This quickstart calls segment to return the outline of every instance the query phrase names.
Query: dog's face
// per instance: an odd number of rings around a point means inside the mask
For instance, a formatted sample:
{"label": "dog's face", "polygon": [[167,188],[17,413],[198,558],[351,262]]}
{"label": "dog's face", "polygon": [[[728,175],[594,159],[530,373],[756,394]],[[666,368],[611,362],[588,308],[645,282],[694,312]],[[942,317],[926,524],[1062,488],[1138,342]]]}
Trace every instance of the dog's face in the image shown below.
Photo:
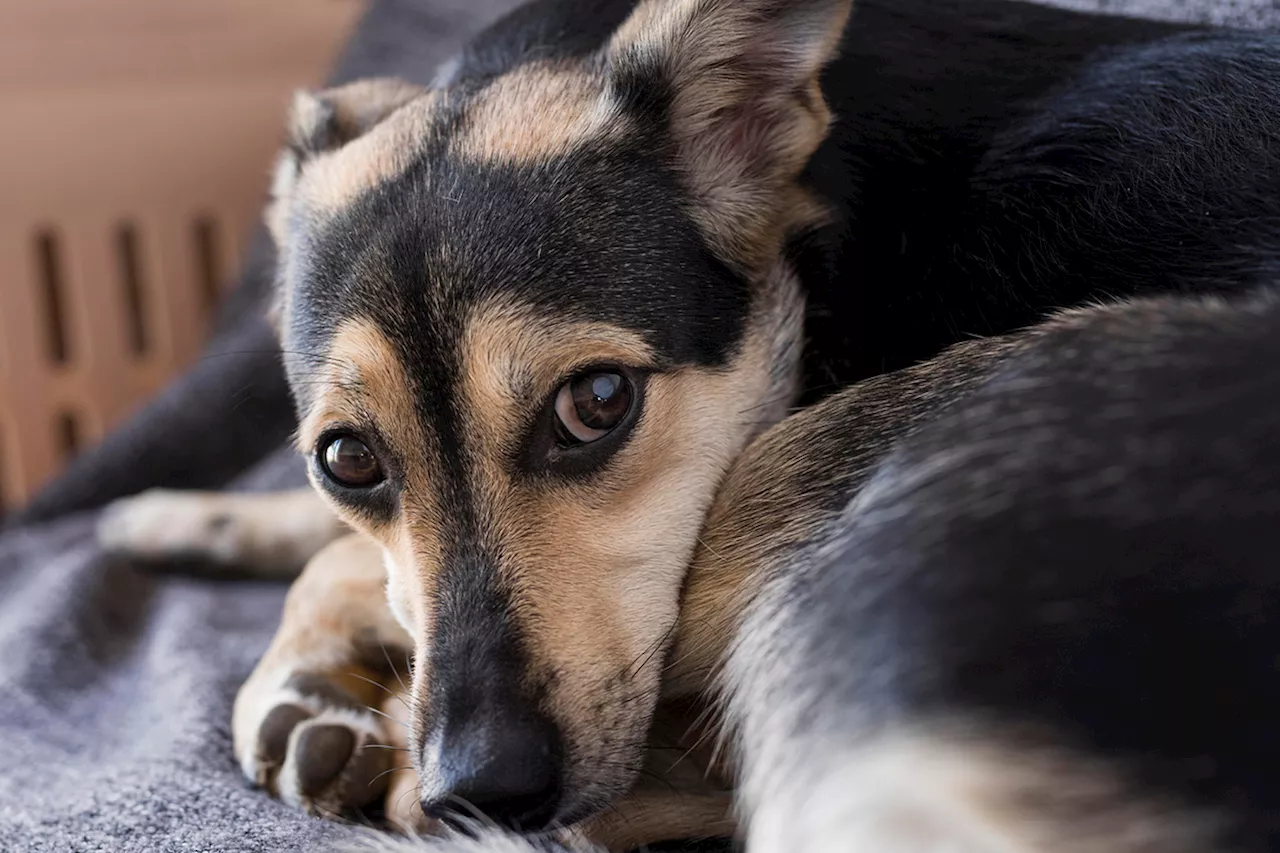
{"label": "dog's face", "polygon": [[658,0],[642,4],[607,45],[589,58],[525,64],[500,77],[430,89],[377,80],[298,99],[293,119],[294,146],[281,160],[269,222],[281,253],[278,322],[314,484],[347,520],[385,547],[392,608],[416,640],[414,751],[429,808],[464,802],[524,829],[579,818],[629,786],[639,766],[687,563],[715,488],[732,459],[752,436],[782,416],[795,390],[802,306],[786,243],[820,214],[794,182],[829,125],[816,81],[841,32],[848,4],[834,0]]}

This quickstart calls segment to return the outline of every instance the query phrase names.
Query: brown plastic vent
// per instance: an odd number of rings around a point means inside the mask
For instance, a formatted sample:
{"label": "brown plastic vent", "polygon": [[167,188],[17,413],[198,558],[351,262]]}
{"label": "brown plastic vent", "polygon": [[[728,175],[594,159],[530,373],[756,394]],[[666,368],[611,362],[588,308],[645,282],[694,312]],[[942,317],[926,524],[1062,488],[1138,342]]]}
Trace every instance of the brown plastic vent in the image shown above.
{"label": "brown plastic vent", "polygon": [[256,222],[289,97],[294,88],[317,85],[363,7],[363,0],[111,0],[6,0],[0,32],[0,111],[5,117],[0,143],[0,497],[0,507],[18,505],[76,453],[86,449],[195,357],[203,342],[209,318],[241,255],[241,243]]}

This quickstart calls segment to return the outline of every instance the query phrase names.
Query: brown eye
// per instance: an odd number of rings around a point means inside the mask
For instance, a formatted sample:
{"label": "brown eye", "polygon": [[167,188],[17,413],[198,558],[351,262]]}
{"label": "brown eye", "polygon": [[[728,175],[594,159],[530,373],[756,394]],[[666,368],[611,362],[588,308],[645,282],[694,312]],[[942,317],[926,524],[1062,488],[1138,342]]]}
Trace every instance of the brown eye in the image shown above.
{"label": "brown eye", "polygon": [[377,457],[369,447],[359,439],[350,435],[339,435],[331,439],[320,448],[319,456],[322,468],[329,478],[340,485],[350,488],[368,488],[383,481],[385,477]]}
{"label": "brown eye", "polygon": [[555,402],[555,411],[563,437],[571,443],[587,443],[601,438],[621,423],[631,409],[633,394],[631,383],[622,374],[605,371],[596,371],[580,374],[570,380],[559,390]]}

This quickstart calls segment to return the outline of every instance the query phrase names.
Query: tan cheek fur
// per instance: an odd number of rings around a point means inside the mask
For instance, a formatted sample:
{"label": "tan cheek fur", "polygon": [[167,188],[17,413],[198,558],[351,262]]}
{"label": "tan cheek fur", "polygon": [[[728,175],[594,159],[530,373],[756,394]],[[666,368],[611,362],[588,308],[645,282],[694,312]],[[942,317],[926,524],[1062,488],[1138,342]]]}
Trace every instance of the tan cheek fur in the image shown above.
{"label": "tan cheek fur", "polygon": [[[299,431],[298,446],[308,454],[326,427],[333,424],[376,424],[382,435],[402,454],[422,454],[428,444],[412,404],[412,384],[390,342],[371,322],[357,318],[346,321],[336,334],[323,362],[322,390],[312,411],[303,418]],[[329,499],[335,511],[351,525],[381,545],[390,568],[388,590],[396,614],[418,641],[429,632],[430,598],[440,557],[440,544],[435,532],[441,529],[442,521],[430,483],[431,475],[424,458],[406,458],[399,517],[388,523],[374,523]],[[316,484],[317,490],[328,499],[326,490]]]}
{"label": "tan cheek fur", "polygon": [[615,362],[644,367],[650,356],[642,340],[623,330],[599,324],[560,324],[510,305],[495,304],[478,311],[467,329],[464,386],[468,410],[488,414],[467,431],[483,461],[477,484],[492,512],[491,525],[509,558],[502,568],[533,618],[521,627],[537,669],[557,675],[557,688],[551,702],[560,722],[589,743],[601,696],[622,703],[628,690],[655,696],[661,644],[675,618],[683,575],[715,487],[739,450],[770,416],[768,402],[781,414],[790,401],[791,377],[776,386],[777,373],[770,370],[779,337],[798,336],[799,309],[793,280],[779,281],[736,361],[724,369],[688,368],[650,376],[643,414],[627,444],[600,479],[583,484],[513,482],[503,463],[518,426],[500,413],[516,413],[520,394],[548,393],[576,366]]}
{"label": "tan cheek fur", "polygon": [[[531,503],[527,535],[520,546],[519,568],[525,592],[541,615],[535,642],[557,659],[557,668],[569,674],[599,670],[601,677],[617,673],[620,659],[634,659],[661,636],[673,619],[680,582],[711,494],[742,440],[731,413],[742,405],[745,377],[741,371],[719,374],[707,370],[687,369],[674,374],[653,376],[647,386],[644,420],[611,467],[602,484],[566,490]],[[602,656],[602,646],[613,652]]]}

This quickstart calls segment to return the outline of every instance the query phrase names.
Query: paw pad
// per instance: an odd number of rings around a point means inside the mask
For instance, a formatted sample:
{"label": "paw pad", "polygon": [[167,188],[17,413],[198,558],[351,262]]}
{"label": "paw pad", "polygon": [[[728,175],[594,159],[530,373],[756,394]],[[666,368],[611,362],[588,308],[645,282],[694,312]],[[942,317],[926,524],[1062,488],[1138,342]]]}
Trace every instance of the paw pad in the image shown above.
{"label": "paw pad", "polygon": [[367,805],[385,792],[394,751],[387,749],[377,716],[345,691],[317,674],[303,674],[292,677],[280,692],[278,703],[269,708],[258,728],[251,777],[255,783],[276,793],[282,799],[313,814],[332,816]]}

